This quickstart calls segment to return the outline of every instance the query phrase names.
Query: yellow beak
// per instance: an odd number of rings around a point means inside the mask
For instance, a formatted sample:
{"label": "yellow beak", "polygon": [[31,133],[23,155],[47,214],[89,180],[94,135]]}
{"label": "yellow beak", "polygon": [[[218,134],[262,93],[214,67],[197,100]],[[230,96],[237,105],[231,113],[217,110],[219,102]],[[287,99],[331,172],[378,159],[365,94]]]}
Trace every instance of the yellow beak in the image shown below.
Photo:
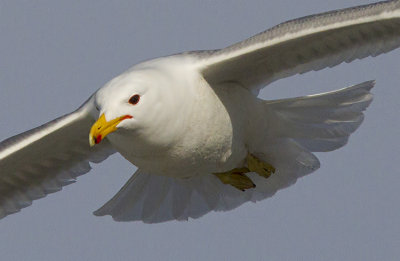
{"label": "yellow beak", "polygon": [[100,118],[95,122],[91,128],[89,136],[89,143],[91,147],[101,142],[102,138],[103,139],[109,134],[117,130],[117,125],[124,120],[132,118],[132,116],[128,115],[123,116],[119,117],[107,122],[104,114],[102,114]]}

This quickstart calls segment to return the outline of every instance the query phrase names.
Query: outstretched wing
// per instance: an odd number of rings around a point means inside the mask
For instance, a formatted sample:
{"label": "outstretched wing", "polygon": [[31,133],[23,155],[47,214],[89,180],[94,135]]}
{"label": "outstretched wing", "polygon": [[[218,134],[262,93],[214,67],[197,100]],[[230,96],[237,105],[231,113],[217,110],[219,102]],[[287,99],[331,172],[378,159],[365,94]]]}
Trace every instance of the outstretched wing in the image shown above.
{"label": "outstretched wing", "polygon": [[305,17],[280,24],[266,31],[241,42],[220,50],[196,53],[200,59],[200,64],[204,77],[209,83],[214,84],[221,82],[232,81],[240,82],[243,86],[257,93],[262,87],[276,80],[296,74],[331,67],[344,62],[349,62],[369,56],[375,56],[389,51],[400,46],[400,0],[387,1]]}
{"label": "outstretched wing", "polygon": [[88,135],[91,125],[95,122],[90,112],[95,108],[90,100],[74,112],[54,120],[46,124],[0,142],[0,219],[32,204],[32,200],[40,198],[46,195],[60,190],[64,186],[74,182],[77,176],[87,173],[90,169],[89,162],[100,162],[115,152],[106,140],[97,146],[90,147],[88,141]]}

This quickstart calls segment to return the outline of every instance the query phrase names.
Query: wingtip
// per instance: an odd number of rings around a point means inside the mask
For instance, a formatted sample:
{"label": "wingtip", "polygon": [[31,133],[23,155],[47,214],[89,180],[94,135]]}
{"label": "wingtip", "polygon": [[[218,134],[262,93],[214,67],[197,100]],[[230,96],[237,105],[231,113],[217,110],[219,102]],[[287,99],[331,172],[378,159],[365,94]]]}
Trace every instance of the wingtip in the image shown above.
{"label": "wingtip", "polygon": [[365,85],[365,87],[369,87],[369,90],[373,88],[375,86],[376,82],[376,80],[371,80],[367,81],[363,83],[361,83]]}
{"label": "wingtip", "polygon": [[99,217],[107,215],[100,210],[102,209],[98,209],[98,210],[92,212],[92,214]]}

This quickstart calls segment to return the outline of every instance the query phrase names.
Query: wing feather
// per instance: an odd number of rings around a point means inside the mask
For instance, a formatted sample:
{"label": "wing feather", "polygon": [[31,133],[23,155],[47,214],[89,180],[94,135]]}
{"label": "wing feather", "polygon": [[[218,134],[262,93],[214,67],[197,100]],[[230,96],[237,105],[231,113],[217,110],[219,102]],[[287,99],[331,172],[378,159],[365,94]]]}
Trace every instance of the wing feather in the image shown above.
{"label": "wing feather", "polygon": [[0,143],[0,218],[19,211],[22,208],[29,206],[33,200],[43,197],[50,193],[58,191],[64,186],[75,182],[77,177],[90,171],[91,168],[89,162],[100,162],[115,152],[106,140],[97,146],[90,148],[88,141],[88,133],[95,118],[91,116],[93,107],[90,101],[74,112],[54,120],[41,126],[5,140]]}
{"label": "wing feather", "polygon": [[283,23],[248,39],[223,49],[205,52],[198,52],[199,65],[206,80],[212,84],[229,81],[236,81],[256,93],[264,86],[276,80],[296,74],[335,66],[343,62],[349,62],[369,56],[375,56],[392,50],[400,46],[400,0],[394,0],[329,12],[301,18]]}

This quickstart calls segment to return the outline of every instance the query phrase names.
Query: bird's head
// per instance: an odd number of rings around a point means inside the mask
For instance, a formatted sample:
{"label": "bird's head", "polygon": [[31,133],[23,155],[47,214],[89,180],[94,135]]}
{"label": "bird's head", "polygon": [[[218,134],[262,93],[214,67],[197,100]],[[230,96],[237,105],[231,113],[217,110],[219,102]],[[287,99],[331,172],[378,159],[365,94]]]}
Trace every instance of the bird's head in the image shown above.
{"label": "bird's head", "polygon": [[151,117],[157,109],[157,100],[159,100],[157,89],[151,87],[148,80],[146,81],[145,73],[138,73],[128,72],[119,76],[111,81],[102,88],[98,90],[94,97],[94,101],[99,117],[97,121],[92,125],[89,136],[89,142],[91,146],[99,143],[108,135],[114,132],[118,129],[135,130],[145,127],[149,117]]}
{"label": "bird's head", "polygon": [[153,141],[160,139],[167,140],[177,133],[167,131],[168,126],[175,124],[174,119],[180,119],[178,118],[182,113],[181,100],[178,96],[185,92],[174,86],[179,85],[167,72],[153,69],[138,69],[129,71],[119,76],[108,83],[94,95],[94,102],[97,109],[98,118],[91,128],[89,136],[89,142],[91,146],[99,143],[108,135],[115,132],[121,134],[128,132],[147,137]]}

